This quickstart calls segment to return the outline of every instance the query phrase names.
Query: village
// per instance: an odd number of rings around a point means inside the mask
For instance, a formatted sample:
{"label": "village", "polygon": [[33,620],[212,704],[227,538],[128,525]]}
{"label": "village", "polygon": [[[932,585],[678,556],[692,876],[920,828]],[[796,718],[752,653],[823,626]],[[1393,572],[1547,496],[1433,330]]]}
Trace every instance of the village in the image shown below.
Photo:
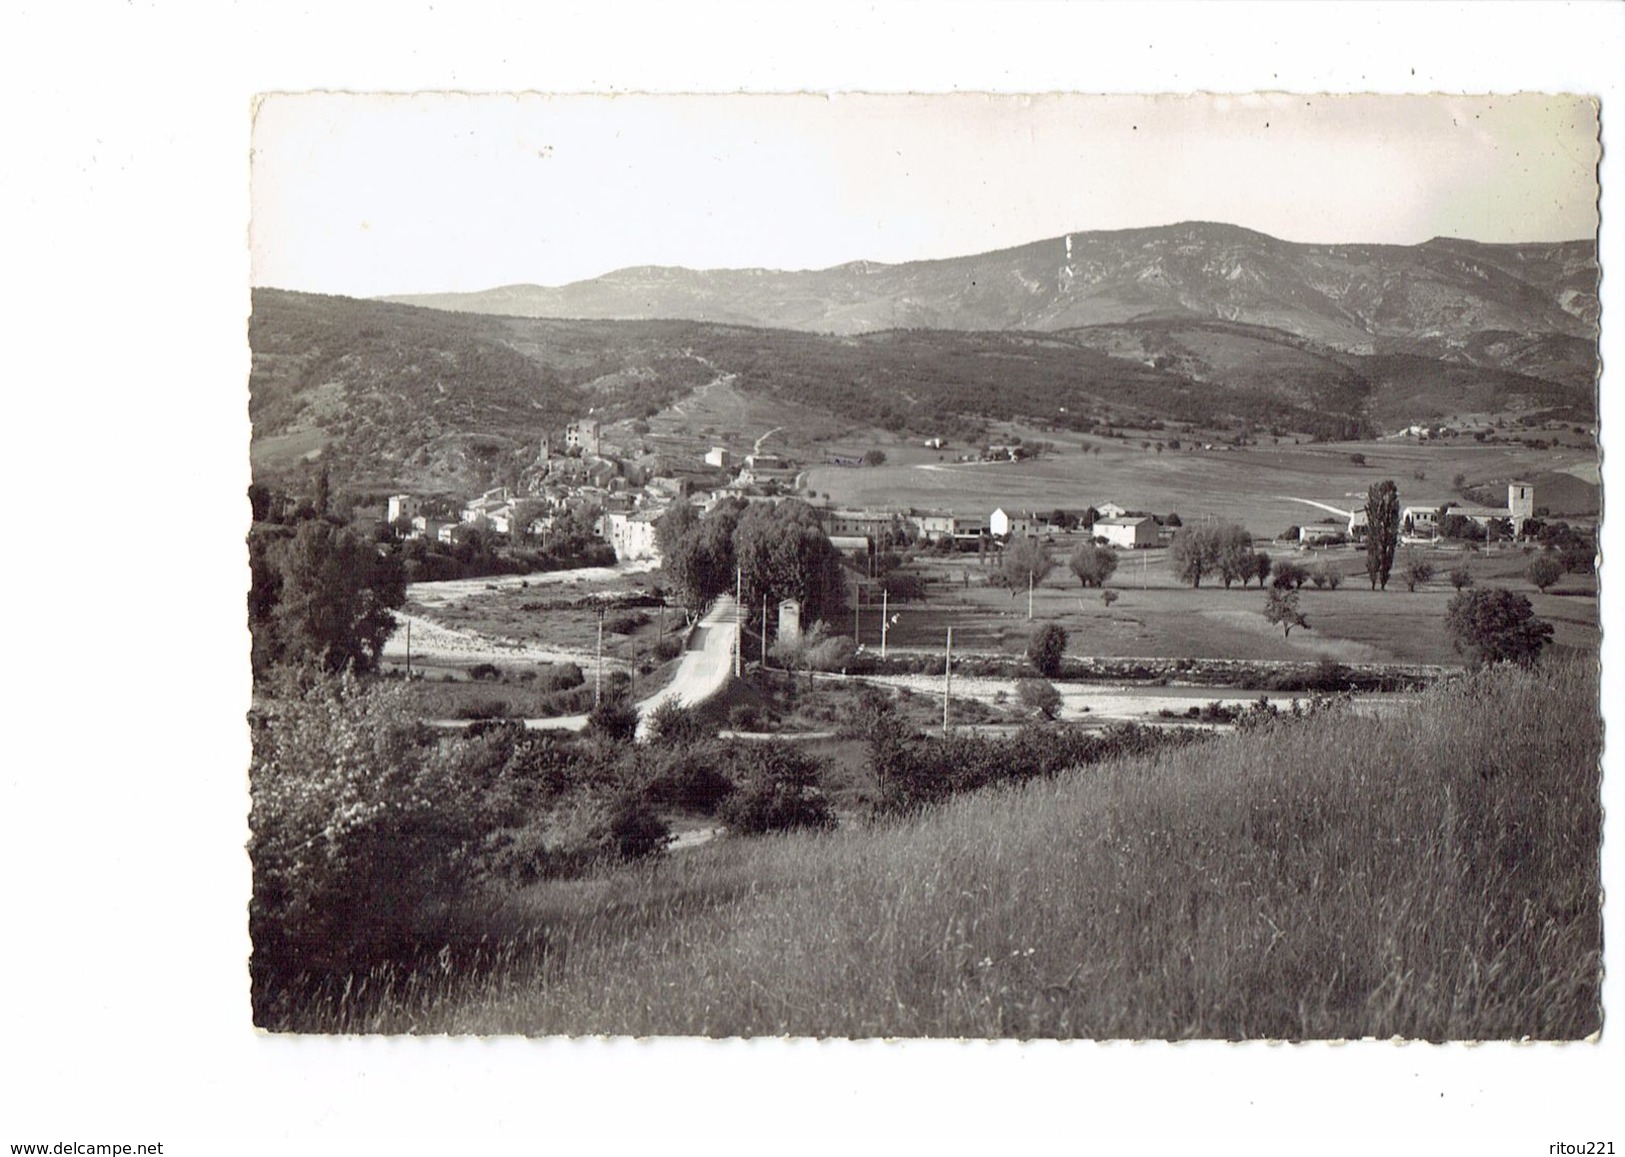
{"label": "village", "polygon": [[[843,555],[870,555],[916,544],[942,551],[996,552],[1013,539],[1039,537],[1052,544],[1081,537],[1102,546],[1131,551],[1167,546],[1184,522],[1175,510],[1159,513],[1109,500],[1045,510],[994,507],[985,513],[906,506],[854,507],[815,499],[802,464],[784,454],[758,451],[738,456],[726,446],[711,446],[696,462],[668,452],[627,453],[607,443],[600,422],[587,418],[567,424],[558,443],[543,435],[535,461],[512,486],[496,486],[466,500],[461,507],[409,494],[390,495],[383,517],[402,540],[425,539],[454,547],[474,532],[543,547],[565,514],[585,520],[621,563],[660,563],[655,523],[675,505],[685,504],[707,513],[722,502],[777,503],[796,497],[809,501],[832,545]],[[1405,501],[1399,510],[1403,543],[1429,546],[1444,538],[1481,542],[1520,541],[1539,532],[1535,486],[1515,478],[1507,483],[1505,505],[1488,506],[1441,494]],[[1321,512],[1271,539],[1295,538],[1301,546],[1361,545],[1368,527],[1365,506],[1284,495],[1283,499]],[[961,454],[958,462],[1021,462],[1037,455],[1030,446],[990,444],[976,454]],[[829,456],[824,465],[856,469],[884,464],[884,454],[869,459]],[[1423,442],[1439,435],[1439,427],[1414,426],[1399,435]],[[943,438],[926,439],[926,448],[943,449]]]}

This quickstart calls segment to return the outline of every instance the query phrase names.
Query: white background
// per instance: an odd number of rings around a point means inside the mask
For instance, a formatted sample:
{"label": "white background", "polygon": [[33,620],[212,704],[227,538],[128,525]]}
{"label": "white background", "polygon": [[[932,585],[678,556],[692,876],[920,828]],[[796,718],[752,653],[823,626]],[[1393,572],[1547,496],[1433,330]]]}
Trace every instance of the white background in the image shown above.
{"label": "white background", "polygon": [[[166,1141],[166,1153],[430,1153],[481,1140],[480,1151],[882,1149],[988,1151],[1046,1137],[1079,1151],[1184,1139],[1205,1149],[1546,1153],[1551,1142],[1611,1138],[1619,1145],[1617,1024],[1599,1046],[874,1044],[270,1039],[249,1028],[246,978],[246,592],[248,127],[251,95],[267,90],[581,90],[1588,91],[1604,98],[1604,193],[1615,183],[1606,149],[1625,56],[1625,7],[1617,5],[869,5],[608,7],[341,5],[101,3],[66,11],[14,3],[0,17],[0,298],[6,526],[0,582],[7,744],[0,784],[0,1141]],[[1605,364],[1619,366],[1621,241],[1603,206]],[[1618,602],[1605,569],[1605,698],[1618,687]],[[1603,386],[1605,443],[1621,413]],[[1606,881],[1618,883],[1620,851],[1605,847]],[[1610,978],[1604,996],[1617,1014],[1619,981]]]}

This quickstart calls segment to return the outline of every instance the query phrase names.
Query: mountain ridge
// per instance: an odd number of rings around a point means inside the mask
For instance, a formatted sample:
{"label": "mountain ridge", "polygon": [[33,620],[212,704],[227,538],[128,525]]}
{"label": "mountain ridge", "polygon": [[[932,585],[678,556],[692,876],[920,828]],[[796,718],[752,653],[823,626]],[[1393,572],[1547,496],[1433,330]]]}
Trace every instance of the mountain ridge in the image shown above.
{"label": "mountain ridge", "polygon": [[[393,295],[379,299],[445,310],[522,317],[621,320],[677,319],[845,334],[904,328],[1050,331],[1167,317],[1208,318],[1266,326],[1348,353],[1415,353],[1502,368],[1474,353],[1477,336],[1488,331],[1519,335],[1533,348],[1544,338],[1573,338],[1594,345],[1599,315],[1596,240],[1492,244],[1442,235],[1416,245],[1292,243],[1246,227],[1214,222],[1184,222],[1175,225],[1065,234],[984,253],[897,263],[856,260],[818,270],[710,269],[640,264],[555,288],[521,283],[466,293]],[[1523,366],[1523,371],[1575,385],[1592,381],[1595,361],[1570,349]]]}

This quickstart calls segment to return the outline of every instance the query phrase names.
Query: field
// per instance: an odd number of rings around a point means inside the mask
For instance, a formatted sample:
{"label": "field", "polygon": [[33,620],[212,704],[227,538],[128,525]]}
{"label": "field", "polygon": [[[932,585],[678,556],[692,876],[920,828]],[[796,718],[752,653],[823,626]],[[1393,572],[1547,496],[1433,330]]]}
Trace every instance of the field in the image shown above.
{"label": "field", "polygon": [[[1078,510],[1108,502],[1161,515],[1176,511],[1187,523],[1208,516],[1241,523],[1259,537],[1274,536],[1287,526],[1318,522],[1332,515],[1291,499],[1312,500],[1348,509],[1363,505],[1369,485],[1389,478],[1398,483],[1402,503],[1464,501],[1453,489],[1453,477],[1462,473],[1466,487],[1498,487],[1503,502],[1505,481],[1548,472],[1595,470],[1596,450],[1576,447],[1539,451],[1512,445],[1480,445],[1468,439],[1426,443],[1405,440],[1255,446],[1234,450],[1146,450],[1114,442],[1086,439],[1099,453],[1079,453],[1076,441],[1057,440],[1057,450],[1037,460],[1014,463],[958,463],[952,447],[940,453],[915,447],[885,446],[888,464],[870,468],[817,467],[808,472],[806,486],[836,506],[935,509],[986,516],[997,506],[1011,512],[1046,512],[1059,508]],[[1356,453],[1365,456],[1363,467],[1350,461]],[[1536,504],[1545,502],[1537,486]]]}
{"label": "field", "polygon": [[[1077,656],[1275,660],[1331,659],[1347,663],[1453,664],[1459,662],[1443,626],[1445,608],[1455,592],[1446,576],[1450,569],[1466,564],[1476,584],[1508,587],[1528,596],[1539,615],[1554,624],[1556,646],[1595,653],[1600,638],[1595,578],[1569,575],[1543,595],[1523,576],[1529,560],[1521,549],[1503,546],[1471,555],[1461,549],[1429,549],[1418,552],[1434,566],[1436,576],[1412,594],[1395,571],[1386,591],[1370,591],[1363,553],[1346,546],[1299,552],[1289,545],[1257,544],[1275,559],[1291,559],[1313,569],[1323,563],[1345,577],[1337,591],[1305,585],[1299,596],[1311,629],[1295,629],[1288,638],[1263,618],[1264,598],[1257,585],[1227,589],[1208,581],[1195,590],[1170,573],[1167,549],[1121,552],[1119,568],[1108,584],[1118,599],[1106,606],[1098,589],[1082,589],[1064,565],[1064,557],[1083,536],[1058,535],[1051,552],[1062,561],[1033,594],[1033,622],[1056,621],[1069,632],[1069,653]],[[942,649],[946,628],[953,626],[955,650],[1022,654],[1030,632],[1026,593],[987,586],[990,573],[972,554],[942,558],[927,555],[919,565],[929,582],[927,602],[890,605],[898,621],[888,630],[887,647],[901,650]],[[860,611],[861,641],[869,648],[879,647],[881,610],[875,607]],[[850,633],[851,619],[838,626]]]}
{"label": "field", "polygon": [[1558,662],[1533,673],[1509,668],[1434,689],[1408,711],[1385,719],[1325,714],[1150,757],[1118,759],[1017,788],[973,793],[904,820],[845,825],[833,834],[714,841],[655,865],[520,889],[466,914],[467,931],[423,968],[381,966],[362,982],[336,984],[274,1028],[347,1032],[908,1037],[1579,1039],[1600,1028],[1599,689],[1591,664]]}

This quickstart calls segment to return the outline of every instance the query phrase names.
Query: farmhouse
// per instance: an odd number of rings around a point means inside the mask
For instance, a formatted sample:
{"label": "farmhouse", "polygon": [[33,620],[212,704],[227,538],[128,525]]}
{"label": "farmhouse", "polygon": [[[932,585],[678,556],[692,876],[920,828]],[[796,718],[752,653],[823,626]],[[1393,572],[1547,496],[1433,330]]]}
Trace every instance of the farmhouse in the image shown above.
{"label": "farmhouse", "polygon": [[1317,524],[1307,524],[1299,527],[1298,539],[1301,543],[1314,544],[1334,540],[1340,540],[1346,538],[1346,534],[1342,527],[1337,525]]}
{"label": "farmhouse", "polygon": [[1159,541],[1158,525],[1155,519],[1149,516],[1100,518],[1095,522],[1093,530],[1095,535],[1106,539],[1111,545],[1130,549],[1156,546]]}
{"label": "farmhouse", "polygon": [[725,469],[729,468],[732,462],[732,456],[728,447],[716,446],[709,449],[703,459],[708,466]]}
{"label": "farmhouse", "polygon": [[1025,536],[1032,533],[1038,521],[1033,514],[1013,514],[999,508],[990,513],[987,523],[990,533],[996,537],[1007,538],[1013,536]]}
{"label": "farmhouse", "polygon": [[420,507],[419,501],[416,497],[409,495],[395,495],[388,498],[387,515],[387,521],[392,524],[402,519],[412,519],[419,513]]}
{"label": "farmhouse", "polygon": [[1095,507],[1098,517],[1104,519],[1121,519],[1129,513],[1126,508],[1114,502],[1105,502]]}
{"label": "farmhouse", "polygon": [[1433,504],[1407,504],[1400,509],[1401,533],[1422,538],[1437,537],[1444,518],[1451,516],[1463,517],[1485,528],[1495,521],[1507,521],[1516,533],[1520,533],[1524,522],[1533,517],[1534,501],[1534,488],[1531,483],[1515,480],[1508,484],[1507,506],[1496,508],[1459,504],[1448,500]]}
{"label": "farmhouse", "polygon": [[911,511],[903,521],[918,540],[925,542],[953,541],[962,548],[974,548],[980,539],[989,534],[989,520],[985,517],[974,515],[956,515],[950,512],[932,511]]}

